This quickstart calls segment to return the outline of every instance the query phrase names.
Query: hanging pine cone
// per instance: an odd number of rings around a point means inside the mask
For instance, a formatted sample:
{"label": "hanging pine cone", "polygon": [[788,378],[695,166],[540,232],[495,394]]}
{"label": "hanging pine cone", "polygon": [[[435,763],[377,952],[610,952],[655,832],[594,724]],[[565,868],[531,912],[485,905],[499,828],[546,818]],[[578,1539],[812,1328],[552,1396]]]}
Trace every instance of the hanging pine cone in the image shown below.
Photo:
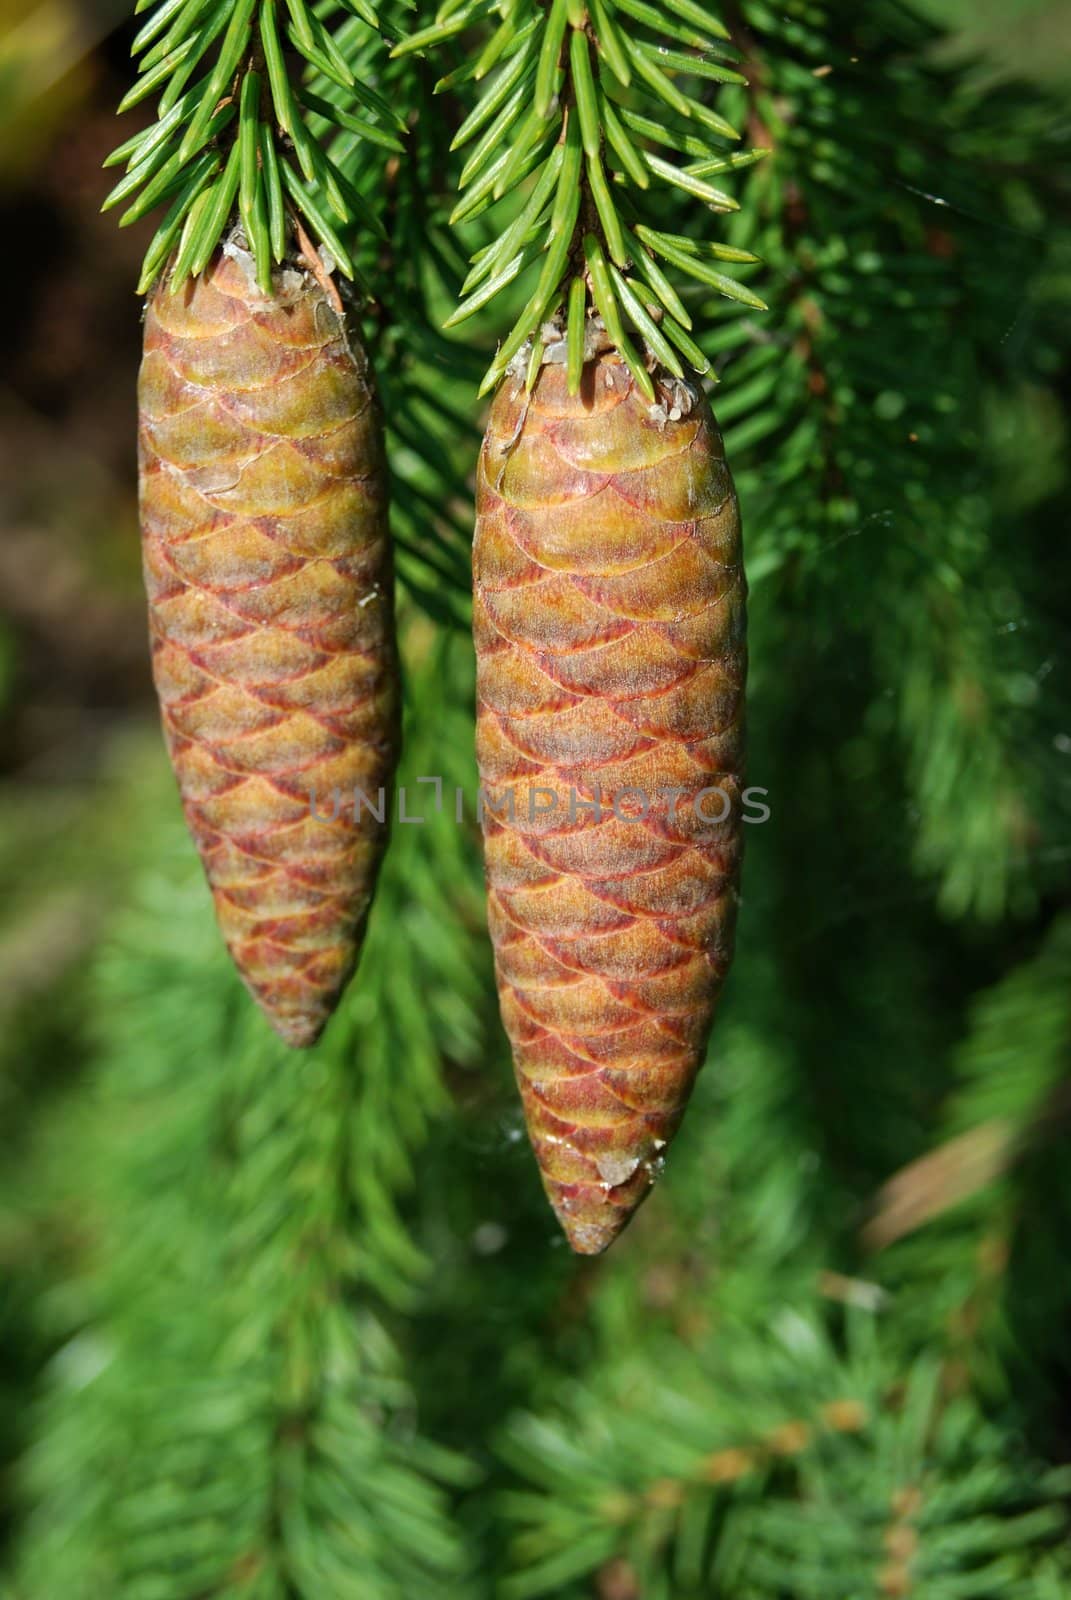
{"label": "hanging pine cone", "polygon": [[507,379],[494,400],[479,465],[474,556],[479,761],[490,917],[500,998],[530,1135],[547,1193],[574,1250],[594,1255],[607,1247],[648,1192],[689,1097],[732,950],[739,864],[746,594],[735,491],[709,404],[697,390],[669,379],[659,383],[660,407],[650,409],[619,357],[609,352],[587,365],[580,395],[570,398],[562,366],[544,366],[530,396],[519,380]]}
{"label": "hanging pine cone", "polygon": [[396,749],[396,683],[385,463],[379,421],[364,352],[318,281],[295,265],[276,275],[273,297],[257,290],[251,257],[231,243],[203,274],[173,294],[164,280],[148,303],[139,389],[140,502],[156,688],[187,821],[202,858],[226,943],[243,980],[278,1033],[291,1045],[308,1046],[319,1036],[354,966],[387,827],[353,802],[355,787],[372,800],[391,781]]}

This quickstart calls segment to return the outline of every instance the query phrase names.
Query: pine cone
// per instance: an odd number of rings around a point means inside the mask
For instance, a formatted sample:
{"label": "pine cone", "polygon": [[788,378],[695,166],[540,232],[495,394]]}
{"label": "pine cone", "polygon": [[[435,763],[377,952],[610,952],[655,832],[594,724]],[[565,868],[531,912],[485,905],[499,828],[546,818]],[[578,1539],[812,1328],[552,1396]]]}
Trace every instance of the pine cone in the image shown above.
{"label": "pine cone", "polygon": [[510,1039],[528,1127],[546,1191],[574,1250],[594,1255],[607,1247],[648,1192],[687,1102],[731,955],[741,843],[745,597],[737,501],[716,425],[703,395],[670,379],[660,384],[661,407],[650,409],[616,354],[605,354],[586,366],[581,394],[570,398],[562,366],[544,366],[531,395],[509,378],[494,400],[478,470],[474,560],[479,762],[490,919],[503,1021]]}
{"label": "pine cone", "polygon": [[354,806],[355,787],[372,801],[390,784],[396,752],[396,681],[385,462],[378,415],[363,350],[316,280],[293,267],[278,274],[272,298],[256,289],[251,258],[231,245],[174,296],[165,281],[148,303],[139,387],[140,502],[154,669],[164,729],[185,812],[212,890],[219,923],[240,975],[277,1032],[292,1046],[310,1046],[320,1034],[352,970],[387,830],[365,806]]}

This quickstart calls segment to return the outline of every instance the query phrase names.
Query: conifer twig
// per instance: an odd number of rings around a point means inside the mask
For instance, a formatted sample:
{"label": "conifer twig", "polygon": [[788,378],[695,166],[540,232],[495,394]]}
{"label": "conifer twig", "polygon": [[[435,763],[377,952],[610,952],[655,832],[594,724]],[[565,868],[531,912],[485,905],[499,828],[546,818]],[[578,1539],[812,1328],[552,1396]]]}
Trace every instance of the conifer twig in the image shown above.
{"label": "conifer twig", "polygon": [[[712,266],[711,257],[748,264],[757,259],[747,252],[699,246],[684,235],[658,234],[640,225],[647,196],[663,186],[683,191],[718,214],[736,210],[736,200],[709,181],[712,174],[744,168],[766,153],[724,154],[720,146],[740,139],[738,131],[706,105],[704,84],[744,84],[724,28],[700,8],[675,0],[659,10],[635,0],[555,0],[547,9],[530,0],[502,10],[490,0],[441,5],[437,22],[395,46],[394,55],[440,47],[465,29],[480,29],[502,16],[493,38],[496,70],[453,141],[456,149],[481,136],[459,175],[462,198],[451,219],[460,226],[534,178],[522,226],[512,225],[480,255],[464,283],[451,326],[485,310],[513,280],[539,265],[539,277],[523,310],[484,377],[482,392],[494,386],[520,350],[537,339],[541,325],[568,308],[574,358],[569,367],[570,394],[579,392],[576,354],[587,319],[596,316],[644,392],[652,394],[648,360],[680,373],[678,350],[702,372],[709,364],[687,332],[688,317],[656,260],[757,310],[765,305],[752,291]],[[679,166],[652,151],[650,144],[666,144],[691,159]],[[529,384],[540,365],[529,361]],[[638,98],[650,115],[636,112]]]}

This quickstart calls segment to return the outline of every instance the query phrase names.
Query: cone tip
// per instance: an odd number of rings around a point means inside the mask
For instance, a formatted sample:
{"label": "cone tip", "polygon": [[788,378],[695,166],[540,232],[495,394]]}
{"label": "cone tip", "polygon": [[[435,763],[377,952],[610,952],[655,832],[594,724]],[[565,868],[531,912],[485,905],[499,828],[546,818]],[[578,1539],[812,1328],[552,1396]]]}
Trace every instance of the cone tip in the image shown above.
{"label": "cone tip", "polygon": [[319,1041],[337,1005],[343,986],[336,982],[329,987],[280,978],[276,972],[265,969],[263,961],[257,971],[252,971],[247,950],[228,940],[228,947],[244,985],[259,1011],[276,1035],[291,1048],[302,1050],[310,1049]]}
{"label": "cone tip", "polygon": [[265,1015],[275,1033],[289,1046],[296,1049],[309,1049],[317,1043],[325,1028],[327,1019],[321,1015],[280,1014],[265,1010]]}
{"label": "cone tip", "polygon": [[574,1254],[584,1256],[597,1256],[605,1252],[617,1237],[629,1219],[630,1213],[604,1221],[581,1220],[562,1215],[560,1210],[557,1214],[569,1245]]}
{"label": "cone tip", "polygon": [[611,1192],[585,1187],[581,1194],[574,1185],[572,1192],[550,1194],[551,1205],[573,1252],[578,1255],[595,1256],[604,1253],[626,1227],[648,1190],[614,1200]]}

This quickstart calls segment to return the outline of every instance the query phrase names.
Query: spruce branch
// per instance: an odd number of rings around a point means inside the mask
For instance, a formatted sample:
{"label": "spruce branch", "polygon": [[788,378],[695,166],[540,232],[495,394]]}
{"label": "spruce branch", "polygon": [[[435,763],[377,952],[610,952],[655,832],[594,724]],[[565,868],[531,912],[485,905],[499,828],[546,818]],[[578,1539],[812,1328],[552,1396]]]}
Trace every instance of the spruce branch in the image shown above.
{"label": "spruce branch", "polygon": [[[851,18],[828,8],[796,26],[788,42],[778,14],[750,0],[730,13],[750,87],[726,91],[727,108],[757,143],[776,147],[778,157],[743,174],[742,208],[724,224],[730,246],[763,258],[778,289],[776,329],[764,329],[748,307],[732,308],[702,343],[733,378],[718,408],[753,533],[750,574],[785,584],[777,604],[792,607],[801,581],[824,593],[855,584],[888,598],[860,646],[874,661],[875,693],[893,707],[911,813],[909,852],[920,878],[939,886],[942,913],[994,924],[1007,910],[1028,911],[1046,868],[1054,783],[1032,727],[1047,648],[1018,624],[1029,613],[1030,565],[1002,539],[1001,477],[979,445],[989,405],[1008,417],[1034,370],[1005,338],[1021,307],[1037,305],[1039,242],[1012,224],[1011,187],[1027,181],[1043,207],[1042,173],[1000,181],[1020,121],[998,102],[981,104],[948,74],[928,69],[899,83],[890,80],[896,49],[921,50],[932,34],[885,6],[874,24],[882,49],[869,55]],[[724,302],[715,286],[696,279],[686,305],[699,326]],[[933,105],[939,101],[956,150],[985,151],[985,169],[933,141]],[[731,271],[708,247],[691,246],[710,272]],[[976,338],[957,338],[956,319],[970,319]]]}
{"label": "spruce branch", "polygon": [[[1071,1053],[1071,918],[1066,911],[1055,920],[1037,951],[973,1001],[968,1029],[953,1056],[953,1085],[942,1112],[940,1143],[896,1172],[879,1190],[862,1238],[870,1250],[888,1252],[886,1267],[897,1286],[912,1276],[930,1285],[923,1328],[949,1341],[949,1360],[978,1381],[992,1382],[995,1355],[1013,1368],[1019,1389],[1023,1379],[1042,1391],[1049,1378],[1038,1355],[1062,1325],[1063,1276],[1060,1266],[1068,1224],[1063,1148],[1071,1102],[1068,1068]],[[1023,1275],[1030,1270],[1034,1286],[1028,1296],[1021,1293]],[[1026,1348],[1034,1352],[1028,1364],[1022,1360]]]}
{"label": "spruce branch", "polygon": [[[744,85],[726,29],[686,0],[657,9],[636,0],[553,0],[547,8],[528,0],[506,7],[482,0],[441,6],[437,22],[395,46],[394,55],[444,47],[459,34],[502,18],[477,64],[448,73],[437,87],[453,89],[497,70],[460,126],[451,148],[471,147],[458,178],[461,197],[450,220],[457,226],[471,221],[501,200],[521,198],[520,209],[499,237],[476,255],[447,326],[457,325],[491,305],[517,279],[539,268],[528,298],[485,376],[480,392],[487,392],[527,347],[528,382],[535,381],[545,339],[560,341],[559,327],[540,331],[568,307],[564,328],[571,392],[578,392],[584,351],[594,338],[609,338],[648,397],[655,396],[648,366],[657,363],[681,377],[682,358],[702,373],[710,364],[689,334],[690,318],[657,261],[751,308],[765,309],[757,295],[711,265],[711,259],[751,265],[758,257],[714,245],[704,249],[684,235],[658,233],[642,224],[655,200],[678,190],[720,215],[736,211],[737,201],[710,179],[755,163],[766,151],[726,154],[721,144],[739,141],[739,131],[706,104],[711,85]],[[668,161],[650,147],[662,144],[686,156],[683,165]]]}
{"label": "spruce branch", "polygon": [[381,227],[373,208],[345,177],[344,167],[356,141],[390,152],[400,150],[405,120],[375,86],[387,55],[376,12],[367,0],[334,0],[326,6],[303,0],[161,0],[131,47],[138,61],[138,80],[121,104],[120,112],[159,92],[156,120],[114,150],[105,165],[125,165],[126,171],[104,201],[104,211],[125,204],[119,226],[128,226],[164,203],[168,207],[145,256],[138,291],[145,293],[172,257],[172,290],[203,270],[229,227],[239,220],[252,251],[261,288],[270,292],[273,267],[281,263],[298,226],[310,229],[347,279],[359,278],[352,240],[358,228],[375,234]]}
{"label": "spruce branch", "polygon": [[[427,1268],[399,1210],[430,1122],[445,1106],[439,1060],[475,1065],[486,1050],[474,841],[453,823],[451,799],[421,827],[401,827],[374,912],[358,989],[349,993],[333,1034],[295,1064],[240,997],[204,916],[204,889],[153,788],[145,813],[156,867],[95,979],[100,1067],[91,1096],[70,1109],[82,1156],[69,1203],[92,1218],[93,1293],[69,1281],[59,1355],[43,1406],[41,1439],[24,1484],[34,1509],[19,1569],[19,1594],[41,1600],[64,1594],[223,1600],[405,1600],[424,1594],[459,1600],[470,1593],[466,1546],[450,1515],[449,1494],[477,1480],[473,1464],[419,1431],[407,1368],[386,1329],[381,1303],[410,1308]],[[469,783],[464,709],[470,668],[454,634],[414,653],[409,757],[411,802],[417,772],[441,771],[445,785]],[[412,958],[398,969],[399,929]],[[464,935],[454,921],[461,896]]]}
{"label": "spruce branch", "polygon": [[636,1594],[747,1593],[758,1600],[791,1594],[815,1600],[871,1594],[1023,1594],[1066,1534],[1066,1471],[1045,1472],[1007,1446],[1007,1438],[970,1396],[944,1392],[940,1365],[926,1355],[908,1358],[864,1316],[848,1320],[846,1354],[836,1347],[812,1306],[782,1306],[771,1329],[733,1322],[695,1347],[674,1341],[643,1341],[642,1360],[612,1362],[603,1380],[571,1387],[561,1414],[517,1416],[508,1426],[500,1448],[519,1480],[503,1508],[516,1527],[513,1575],[502,1588],[510,1600],[536,1600],[596,1573],[627,1572]]}

